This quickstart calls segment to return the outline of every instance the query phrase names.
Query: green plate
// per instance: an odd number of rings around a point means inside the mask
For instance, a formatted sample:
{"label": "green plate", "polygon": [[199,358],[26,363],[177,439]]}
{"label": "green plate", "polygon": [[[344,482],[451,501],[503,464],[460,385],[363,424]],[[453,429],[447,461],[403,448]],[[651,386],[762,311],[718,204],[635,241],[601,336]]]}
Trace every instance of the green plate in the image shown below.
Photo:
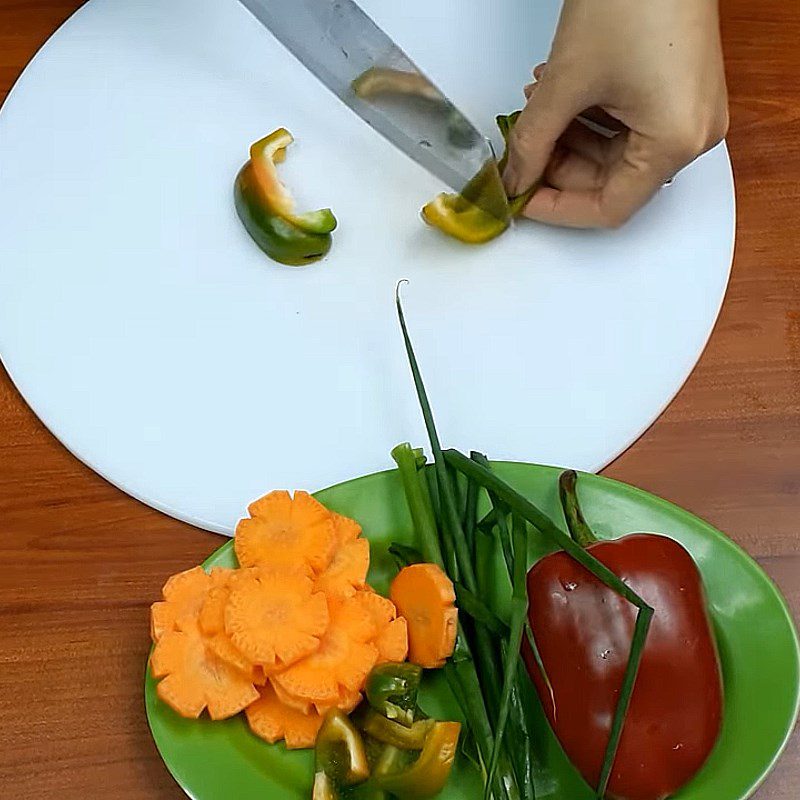
{"label": "green plate", "polygon": [[[743,800],[753,792],[772,767],[786,743],[797,717],[800,676],[798,639],[783,597],[755,562],[724,535],[690,513],[642,491],[602,477],[587,475],[581,477],[580,491],[587,518],[600,538],[610,538],[636,531],[661,532],[679,541],[692,553],[704,577],[721,656],[725,685],[725,717],[720,741],[700,774],[676,796],[676,800]],[[307,800],[311,797],[312,753],[286,751],[283,745],[268,745],[249,733],[242,716],[223,722],[183,720],[157,699],[153,679],[148,675],[145,686],[146,709],[154,740],[171,774],[189,796],[199,800]],[[372,544],[371,584],[384,593],[393,570],[385,552],[389,541],[413,542],[411,523],[398,475],[393,471],[360,478],[319,492],[316,497],[328,507],[358,520]],[[536,738],[539,764],[539,797],[555,800],[590,800],[592,793],[566,759],[541,716]],[[557,494],[557,469],[532,465],[498,463],[498,473],[552,516],[561,520]],[[457,719],[456,705],[440,676],[427,679],[423,705],[430,714]],[[473,800],[480,795],[476,772],[462,761],[442,796],[443,800]],[[235,558],[229,541],[208,559],[205,566],[235,566]],[[544,541],[531,544],[531,562],[550,550]]]}

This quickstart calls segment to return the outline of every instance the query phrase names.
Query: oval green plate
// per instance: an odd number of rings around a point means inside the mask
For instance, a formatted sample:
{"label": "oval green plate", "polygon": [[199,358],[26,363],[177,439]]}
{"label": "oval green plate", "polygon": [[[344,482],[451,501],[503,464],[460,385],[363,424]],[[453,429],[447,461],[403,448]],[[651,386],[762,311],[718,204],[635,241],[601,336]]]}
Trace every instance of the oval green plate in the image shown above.
{"label": "oval green plate", "polygon": [[[785,602],[774,585],[750,557],[721,533],[688,512],[633,487],[592,475],[583,475],[579,485],[586,516],[599,536],[609,538],[637,531],[660,532],[677,539],[692,553],[703,575],[720,650],[725,684],[725,717],[720,741],[701,773],[674,798],[678,800],[743,800],[755,790],[778,758],[792,730],[798,711],[800,672],[797,635]],[[148,673],[145,688],[147,714],[155,742],[171,774],[189,796],[199,800],[309,800],[314,760],[310,751],[288,752],[282,744],[270,746],[249,733],[242,716],[223,722],[183,720],[157,699],[154,682]],[[328,507],[358,520],[373,546],[370,580],[379,591],[385,592],[393,570],[385,549],[391,541],[413,542],[412,526],[397,473],[393,471],[367,476],[320,492],[315,496]],[[538,797],[554,800],[589,800],[594,795],[570,765],[541,717],[535,739],[539,766]],[[557,468],[505,463],[495,467],[504,478],[555,518],[561,519],[557,494]],[[439,675],[427,679],[423,705],[430,714],[457,719],[456,705]],[[476,771],[462,761],[442,796],[443,800],[472,800],[480,795]],[[235,566],[235,558],[229,541],[207,560],[205,566]],[[530,554],[532,562],[549,550],[545,542],[533,542]]]}

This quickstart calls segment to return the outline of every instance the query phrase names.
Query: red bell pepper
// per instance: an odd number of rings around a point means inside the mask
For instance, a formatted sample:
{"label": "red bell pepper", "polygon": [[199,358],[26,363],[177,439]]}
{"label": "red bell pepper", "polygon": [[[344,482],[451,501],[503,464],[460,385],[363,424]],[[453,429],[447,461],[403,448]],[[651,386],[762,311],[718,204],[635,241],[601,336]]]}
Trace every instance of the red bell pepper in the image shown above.
{"label": "red bell pepper", "polygon": [[[706,761],[718,737],[722,720],[723,686],[716,645],[707,611],[702,579],[694,560],[680,544],[665,536],[647,533],[632,534],[613,541],[597,541],[582,516],[575,491],[576,473],[568,472],[561,476],[561,495],[571,535],[655,609],[609,783],[608,794],[621,800],[662,800],[674,793],[694,776]],[[570,760],[593,788],[597,785],[630,648],[637,610],[563,551],[542,558],[528,573],[529,619],[539,660],[528,643],[523,641],[523,655],[552,728]]]}

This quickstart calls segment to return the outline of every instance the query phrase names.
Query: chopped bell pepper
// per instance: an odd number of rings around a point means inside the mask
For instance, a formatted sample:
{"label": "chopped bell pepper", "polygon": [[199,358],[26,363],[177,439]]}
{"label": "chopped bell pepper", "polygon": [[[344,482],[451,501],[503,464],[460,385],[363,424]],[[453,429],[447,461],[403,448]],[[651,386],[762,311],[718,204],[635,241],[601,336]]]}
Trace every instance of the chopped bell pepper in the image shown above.
{"label": "chopped bell pepper", "polygon": [[250,149],[250,159],[239,172],[235,184],[235,202],[238,215],[248,232],[261,249],[274,260],[289,265],[301,265],[313,262],[324,256],[330,249],[332,241],[331,234],[338,222],[329,208],[296,215],[292,195],[278,178],[276,164],[284,160],[287,146],[294,140],[288,130],[281,128],[253,144]]}
{"label": "chopped bell pepper", "polygon": [[[422,208],[422,217],[427,223],[452,237],[469,244],[483,244],[499,236],[509,227],[511,218],[518,215],[530,199],[535,187],[516,198],[508,198],[508,214],[492,214],[485,210],[486,203],[477,204],[474,202],[481,193],[495,190],[496,173],[492,165],[491,175],[485,168],[474,177],[461,194],[443,193]],[[507,148],[498,164],[498,171],[502,174],[508,159],[508,138],[521,112],[515,112],[509,115],[501,115],[495,118]]]}
{"label": "chopped bell pepper", "polygon": [[[315,748],[316,776],[315,784],[320,783],[320,791],[332,791],[329,787],[350,786],[363,782],[369,777],[369,766],[363,740],[359,732],[345,714],[337,709],[332,709],[326,715],[317,737]],[[321,779],[320,772],[326,777]]]}
{"label": "chopped bell pepper", "polygon": [[389,746],[385,750],[384,755],[375,767],[373,778],[376,784],[391,794],[406,800],[427,800],[436,796],[444,787],[450,775],[457,748],[460,730],[460,724],[456,722],[434,722],[431,728],[421,752],[416,760],[410,761],[408,752]]}
{"label": "chopped bell pepper", "polygon": [[389,719],[371,708],[367,708],[358,714],[357,723],[360,729],[366,734],[383,743],[403,750],[421,750],[424,746],[426,738],[434,724],[434,720],[424,719],[417,720],[409,727]]}
{"label": "chopped bell pepper", "polygon": [[365,689],[367,699],[371,707],[389,720],[393,720],[407,727],[413,726],[417,703],[417,697],[422,676],[422,667],[409,663],[389,663],[374,668],[367,679]]}

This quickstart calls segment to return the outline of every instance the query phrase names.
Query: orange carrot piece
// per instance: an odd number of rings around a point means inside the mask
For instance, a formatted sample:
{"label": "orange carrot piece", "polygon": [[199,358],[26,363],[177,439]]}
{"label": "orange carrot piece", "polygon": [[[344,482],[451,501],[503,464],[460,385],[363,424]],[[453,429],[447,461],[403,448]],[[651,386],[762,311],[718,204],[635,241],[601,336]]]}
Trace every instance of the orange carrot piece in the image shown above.
{"label": "orange carrot piece", "polygon": [[390,595],[400,615],[405,618],[408,625],[409,661],[425,668],[439,668],[454,650],[457,628],[457,613],[453,584],[440,567],[434,564],[421,563],[405,567],[392,582]]}
{"label": "orange carrot piece", "polygon": [[297,491],[293,498],[286,491],[275,491],[248,506],[251,517],[242,520],[237,524],[234,546],[239,563],[242,567],[270,565],[276,568],[302,564],[306,564],[318,574],[326,568],[332,557],[337,543],[336,535],[330,513],[317,501],[305,492]]}
{"label": "orange carrot piece", "polygon": [[347,597],[355,594],[356,590],[365,587],[370,561],[370,551],[369,542],[362,538],[357,538],[340,545],[335,552],[329,565],[317,580],[317,587],[326,594],[341,597]]}
{"label": "orange carrot piece", "polygon": [[373,631],[373,625],[368,613],[352,598],[341,601],[329,598],[330,624],[317,650],[281,672],[273,676],[273,682],[291,695],[325,707],[337,705],[344,691],[351,693],[361,691],[368,674],[377,661],[379,651],[370,641]]}
{"label": "orange carrot piece", "polygon": [[250,680],[240,671],[221,660],[208,650],[196,622],[184,616],[181,630],[166,631],[156,644],[150,659],[151,670],[154,678],[161,679],[156,688],[159,698],[184,717],[197,718],[206,707],[212,720],[224,719],[239,713],[258,698],[259,694]]}
{"label": "orange carrot piece", "polygon": [[337,708],[345,714],[350,714],[359,705],[363,698],[361,691],[353,691],[342,689],[338,698],[333,704],[313,704],[319,714],[324,717],[327,712],[332,708]]}
{"label": "orange carrot piece", "polygon": [[379,663],[394,662],[404,662],[408,655],[409,646],[407,622],[404,617],[399,617],[385,627],[377,638],[376,643],[379,653]]}
{"label": "orange carrot piece", "polygon": [[331,511],[331,515],[338,544],[341,546],[361,536],[362,530],[360,525],[354,520]]}
{"label": "orange carrot piece", "polygon": [[327,629],[329,620],[328,605],[324,594],[315,590],[311,579],[296,572],[278,572],[260,568],[240,577],[233,585],[225,609],[225,630],[234,646],[253,664],[262,666],[267,673],[292,664],[317,650],[320,645],[320,639]]}
{"label": "orange carrot piece", "polygon": [[369,615],[373,628],[372,639],[377,638],[380,634],[397,616],[397,609],[391,600],[376,593],[370,587],[356,593],[354,600],[356,604],[365,610]]}
{"label": "orange carrot piece", "polygon": [[200,566],[172,575],[164,585],[162,591],[164,600],[151,605],[151,636],[154,642],[158,641],[165,632],[175,629],[177,621],[184,616],[196,616],[212,584],[212,579]]}
{"label": "orange carrot piece", "polygon": [[251,730],[254,734],[267,741],[273,743],[285,738],[287,747],[293,749],[313,747],[322,722],[322,717],[313,709],[305,713],[289,707],[280,701],[272,687],[268,684],[261,690],[259,698],[245,709],[245,713]]}

